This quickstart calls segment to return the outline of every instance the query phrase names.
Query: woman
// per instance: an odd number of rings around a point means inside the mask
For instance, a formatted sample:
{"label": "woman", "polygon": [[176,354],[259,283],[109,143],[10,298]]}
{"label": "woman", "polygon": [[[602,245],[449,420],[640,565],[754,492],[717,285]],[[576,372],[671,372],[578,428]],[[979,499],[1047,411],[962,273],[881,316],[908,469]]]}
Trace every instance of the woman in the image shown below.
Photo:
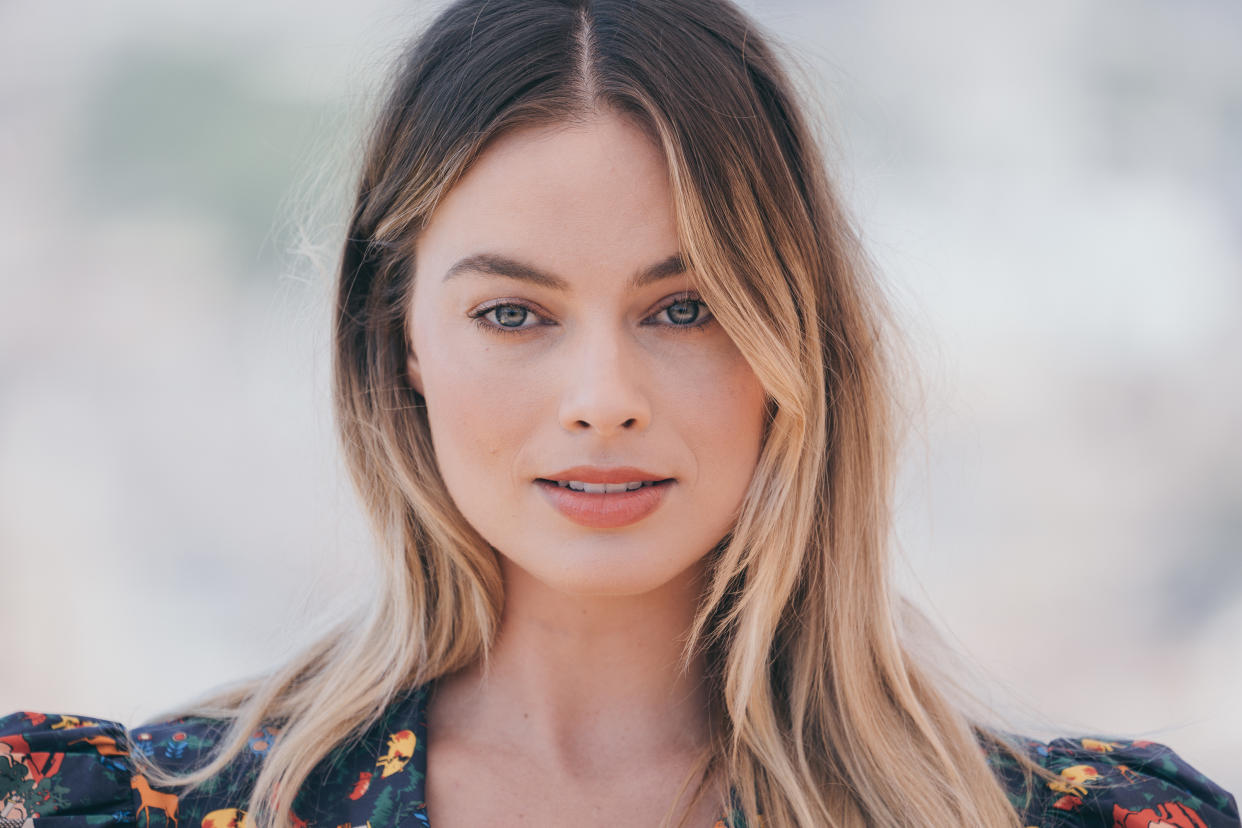
{"label": "woman", "polygon": [[0,720],[3,824],[45,821],[195,825],[503,825],[1238,825],[1235,800],[1159,744],[1099,739],[1028,741],[985,724],[919,663],[890,590],[886,558],[894,431],[884,308],[782,70],[752,23],[724,0],[582,2],[465,0],[444,11],[404,58],[368,145],[339,273],[334,368],[338,422],[352,473],[373,518],[385,568],[381,592],[348,624],[275,672],[130,732],[115,723],[23,712]]}

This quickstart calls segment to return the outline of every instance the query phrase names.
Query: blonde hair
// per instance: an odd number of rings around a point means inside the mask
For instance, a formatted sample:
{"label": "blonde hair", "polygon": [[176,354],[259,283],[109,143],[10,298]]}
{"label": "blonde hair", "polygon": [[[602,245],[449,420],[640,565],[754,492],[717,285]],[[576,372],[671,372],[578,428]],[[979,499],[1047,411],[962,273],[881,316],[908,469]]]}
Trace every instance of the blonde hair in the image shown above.
{"label": "blonde hair", "polygon": [[881,289],[832,184],[784,70],[755,24],[725,0],[461,1],[446,8],[405,55],[368,141],[338,274],[334,352],[334,392],[339,431],[352,476],[374,523],[382,564],[375,600],[282,668],[183,710],[231,722],[210,764],[179,778],[146,768],[155,781],[197,784],[225,768],[261,724],[279,722],[282,728],[253,787],[250,811],[260,824],[286,828],[297,789],[333,748],[373,723],[396,695],[486,657],[504,598],[495,552],[459,513],[438,472],[424,402],[406,378],[407,324],[416,237],[445,194],[496,137],[516,127],[577,120],[605,108],[625,114],[645,129],[667,158],[684,259],[705,302],[749,363],[768,394],[768,415],[761,454],[734,529],[710,552],[708,580],[685,653],[705,655],[714,727],[705,769],[728,781],[748,824],[819,826],[907,825],[1019,826],[1017,813],[987,762],[984,748],[1007,751],[1029,772],[1049,777],[996,731],[965,713],[962,689],[925,667],[904,635],[903,613],[918,612],[897,598],[890,582],[891,493],[896,442],[894,331]]}

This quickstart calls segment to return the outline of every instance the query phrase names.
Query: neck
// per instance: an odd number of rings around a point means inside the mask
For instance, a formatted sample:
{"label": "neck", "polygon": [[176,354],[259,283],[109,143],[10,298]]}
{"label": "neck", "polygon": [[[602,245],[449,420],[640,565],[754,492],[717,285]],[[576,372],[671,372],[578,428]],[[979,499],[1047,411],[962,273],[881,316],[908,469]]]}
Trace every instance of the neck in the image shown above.
{"label": "neck", "polygon": [[630,596],[572,596],[553,590],[502,558],[507,599],[488,665],[479,663],[437,682],[435,730],[468,740],[472,731],[493,742],[498,739],[544,755],[551,762],[571,767],[587,761],[593,766],[614,760],[631,763],[635,754],[652,756],[694,753],[706,744],[708,724],[703,662],[698,657],[683,670],[683,645],[697,605],[700,575],[695,567],[653,592]]}

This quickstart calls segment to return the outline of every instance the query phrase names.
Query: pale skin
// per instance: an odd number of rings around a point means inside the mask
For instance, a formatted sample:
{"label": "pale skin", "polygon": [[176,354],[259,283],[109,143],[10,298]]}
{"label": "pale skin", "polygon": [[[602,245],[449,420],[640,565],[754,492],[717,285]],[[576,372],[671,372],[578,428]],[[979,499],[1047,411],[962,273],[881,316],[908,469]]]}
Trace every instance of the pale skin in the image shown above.
{"label": "pale skin", "polygon": [[[695,610],[705,556],[731,528],[758,459],[766,401],[759,380],[694,289],[694,273],[684,269],[637,288],[627,283],[633,275],[680,254],[668,169],[659,150],[638,127],[615,113],[602,110],[584,124],[531,127],[505,135],[489,147],[436,211],[417,242],[415,290],[410,316],[409,379],[426,399],[439,468],[460,511],[498,553],[507,596],[489,673],[479,663],[437,683],[428,711],[428,814],[434,828],[487,825],[656,826],[665,817],[709,737],[701,662],[681,670],[682,643]],[[636,523],[616,529],[585,528],[552,507],[533,481],[574,465],[633,466],[674,479],[659,509]],[[557,277],[564,289],[468,269],[444,279],[456,263],[481,254],[504,257]],[[686,825],[709,827],[722,816],[717,790],[689,810]],[[481,329],[472,314],[495,327],[520,328],[519,334]]]}

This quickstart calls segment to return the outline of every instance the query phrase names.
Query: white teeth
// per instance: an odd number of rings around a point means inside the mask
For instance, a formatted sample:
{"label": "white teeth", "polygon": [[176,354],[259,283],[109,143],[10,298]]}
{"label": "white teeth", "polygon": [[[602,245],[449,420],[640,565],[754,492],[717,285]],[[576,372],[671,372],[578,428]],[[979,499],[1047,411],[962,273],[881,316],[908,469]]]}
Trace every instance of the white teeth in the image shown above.
{"label": "white teeth", "polygon": [[576,481],[557,481],[559,486],[582,492],[599,494],[604,493],[612,493],[635,490],[641,487],[653,485],[654,481],[646,481],[626,483],[611,483],[601,484],[587,483]]}

